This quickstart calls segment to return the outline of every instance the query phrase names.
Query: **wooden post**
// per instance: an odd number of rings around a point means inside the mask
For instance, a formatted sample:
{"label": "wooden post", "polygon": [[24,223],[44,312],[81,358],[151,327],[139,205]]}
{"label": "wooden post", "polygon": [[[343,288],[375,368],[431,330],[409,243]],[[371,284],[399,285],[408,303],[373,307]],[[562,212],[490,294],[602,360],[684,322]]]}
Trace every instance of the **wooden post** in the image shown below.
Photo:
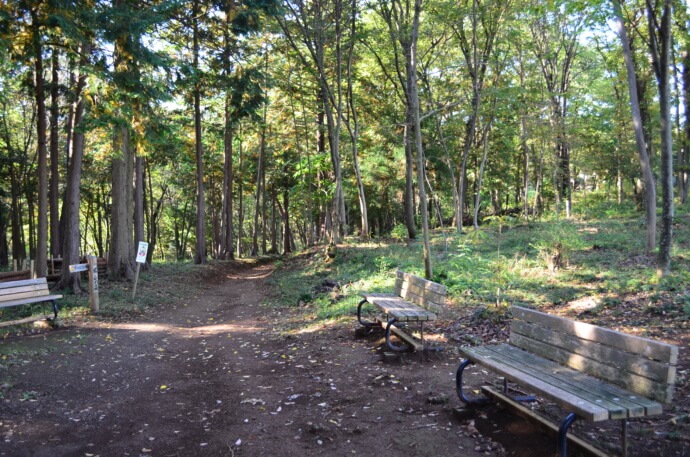
{"label": "wooden post", "polygon": [[17,259],[13,259],[13,271],[18,271],[18,261]]}
{"label": "wooden post", "polygon": [[99,312],[99,289],[98,278],[97,257],[92,255],[87,255],[89,282],[90,304],[92,312]]}
{"label": "wooden post", "polygon": [[134,283],[133,287],[132,300],[134,300],[137,286],[141,263],[145,263],[147,254],[148,246],[148,242],[139,242],[137,250],[136,263],[136,269]]}
{"label": "wooden post", "polygon": [[30,276],[33,280],[34,279],[36,278],[35,269],[35,260],[30,260],[29,263]]}
{"label": "wooden post", "polygon": [[132,300],[134,300],[136,293],[137,286],[140,269],[141,264],[137,262],[136,265],[135,275],[133,289],[132,296]]}

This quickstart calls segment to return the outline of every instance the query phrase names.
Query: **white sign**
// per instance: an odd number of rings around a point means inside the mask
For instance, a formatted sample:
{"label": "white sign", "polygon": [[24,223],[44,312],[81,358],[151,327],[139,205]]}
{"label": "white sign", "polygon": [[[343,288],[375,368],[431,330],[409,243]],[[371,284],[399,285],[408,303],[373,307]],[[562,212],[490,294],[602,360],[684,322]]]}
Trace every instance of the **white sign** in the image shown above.
{"label": "white sign", "polygon": [[70,273],[80,272],[87,271],[88,269],[88,264],[77,264],[73,265],[69,265],[69,269]]}
{"label": "white sign", "polygon": [[146,242],[139,242],[137,252],[136,262],[139,263],[145,263],[149,244]]}

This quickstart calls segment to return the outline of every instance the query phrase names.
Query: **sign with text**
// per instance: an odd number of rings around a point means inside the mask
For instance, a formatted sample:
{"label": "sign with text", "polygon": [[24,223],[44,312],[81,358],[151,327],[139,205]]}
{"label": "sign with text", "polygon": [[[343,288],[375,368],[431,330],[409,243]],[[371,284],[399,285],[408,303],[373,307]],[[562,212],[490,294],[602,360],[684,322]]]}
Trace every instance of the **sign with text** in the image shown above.
{"label": "sign with text", "polygon": [[139,242],[137,252],[136,262],[139,263],[145,263],[149,244],[146,242]]}
{"label": "sign with text", "polygon": [[80,272],[87,271],[88,269],[88,264],[77,264],[73,265],[69,265],[69,269],[70,273]]}

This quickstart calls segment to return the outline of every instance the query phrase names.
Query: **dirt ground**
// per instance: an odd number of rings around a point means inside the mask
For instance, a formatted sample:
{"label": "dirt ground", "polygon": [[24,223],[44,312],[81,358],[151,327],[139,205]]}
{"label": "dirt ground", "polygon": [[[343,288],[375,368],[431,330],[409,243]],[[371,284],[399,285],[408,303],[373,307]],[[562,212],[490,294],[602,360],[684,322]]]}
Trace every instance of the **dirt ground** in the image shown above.
{"label": "dirt ground", "polygon": [[[265,279],[273,272],[269,264],[241,270],[230,264],[220,264],[202,281],[194,282],[195,298],[167,301],[132,319],[116,322],[70,322],[63,328],[33,335],[10,338],[0,343],[0,456],[305,456],[310,455],[359,456],[554,456],[556,439],[495,405],[475,412],[458,410],[461,405],[454,392],[454,378],[459,359],[451,341],[447,351],[432,355],[416,354],[390,358],[385,355],[381,333],[355,337],[355,318],[348,324],[314,327],[299,308],[272,309],[261,304],[270,291]],[[688,442],[639,432],[642,426],[631,426],[631,455],[688,456]],[[471,369],[468,376],[472,391],[493,378],[479,369]],[[592,432],[604,435],[603,441],[617,441],[617,429],[593,427]],[[678,406],[690,411],[687,396]],[[303,330],[285,333],[286,326]],[[676,413],[670,413],[659,420],[666,421]]]}

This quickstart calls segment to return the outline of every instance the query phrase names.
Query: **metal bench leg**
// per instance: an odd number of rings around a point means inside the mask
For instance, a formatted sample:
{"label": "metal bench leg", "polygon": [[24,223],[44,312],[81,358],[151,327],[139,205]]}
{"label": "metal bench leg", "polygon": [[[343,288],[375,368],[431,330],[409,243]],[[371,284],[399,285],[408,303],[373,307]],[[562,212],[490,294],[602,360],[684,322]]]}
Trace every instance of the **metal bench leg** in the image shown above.
{"label": "metal bench leg", "polygon": [[385,331],[386,343],[389,348],[393,351],[398,352],[407,352],[411,349],[406,345],[401,345],[399,346],[392,343],[391,338],[391,327],[397,322],[397,318],[393,318],[388,321]]}
{"label": "metal bench leg", "polygon": [[627,446],[628,442],[627,435],[628,422],[627,419],[622,419],[621,422],[622,423],[621,438],[622,454],[621,452],[622,457],[627,457],[628,453],[627,452]]}
{"label": "metal bench leg", "polygon": [[52,300],[52,304],[54,313],[53,321],[55,321],[57,320],[58,312],[58,308],[56,300]]}
{"label": "metal bench leg", "polygon": [[465,359],[459,366],[456,373],[456,388],[457,394],[460,400],[467,405],[480,405],[485,404],[489,402],[488,398],[484,398],[470,399],[465,396],[463,389],[463,383],[462,376],[465,368],[469,365],[474,363],[469,359]]}
{"label": "metal bench leg", "polygon": [[560,425],[558,433],[558,452],[561,457],[567,457],[567,434],[568,430],[577,418],[576,413],[569,413],[563,420]]}
{"label": "metal bench leg", "polygon": [[364,304],[367,303],[367,299],[363,299],[358,305],[357,310],[357,318],[359,323],[363,326],[368,327],[372,327],[376,325],[378,323],[374,322],[363,321],[361,317],[361,309]]}

